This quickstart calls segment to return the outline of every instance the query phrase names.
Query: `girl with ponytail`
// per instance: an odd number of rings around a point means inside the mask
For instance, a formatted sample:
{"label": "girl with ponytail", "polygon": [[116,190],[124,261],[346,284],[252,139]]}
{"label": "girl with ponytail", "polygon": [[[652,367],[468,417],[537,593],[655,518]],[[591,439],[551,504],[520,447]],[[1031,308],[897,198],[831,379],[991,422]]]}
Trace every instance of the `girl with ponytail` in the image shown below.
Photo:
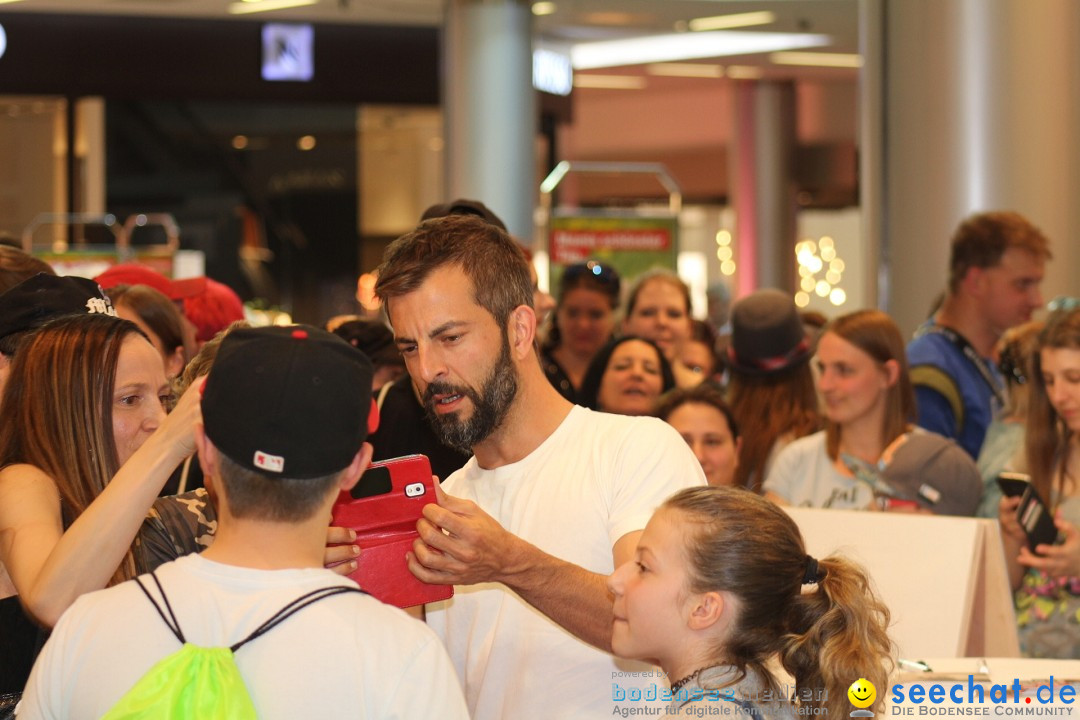
{"label": "girl with ponytail", "polygon": [[[750,491],[725,487],[695,487],[678,492],[659,508],[643,531],[634,560],[618,568],[607,583],[615,597],[612,648],[618,656],[657,661],[668,676],[674,698],[668,712],[673,717],[693,716],[698,702],[718,697],[741,706],[739,712],[762,718],[785,718],[817,713],[809,708],[823,708],[830,717],[845,717],[851,709],[846,692],[853,682],[864,677],[878,689],[878,698],[871,710],[882,711],[893,647],[886,633],[890,614],[871,589],[867,574],[855,564],[835,554],[819,561],[807,555],[797,526],[783,510]],[[794,679],[796,691],[787,701],[769,667],[775,659]]]}

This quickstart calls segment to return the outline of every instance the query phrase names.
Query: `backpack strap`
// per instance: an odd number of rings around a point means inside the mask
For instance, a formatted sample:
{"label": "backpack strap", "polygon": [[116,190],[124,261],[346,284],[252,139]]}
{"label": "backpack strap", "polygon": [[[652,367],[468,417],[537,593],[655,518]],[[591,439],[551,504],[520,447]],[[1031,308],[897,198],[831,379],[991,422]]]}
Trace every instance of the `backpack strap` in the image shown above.
{"label": "backpack strap", "polygon": [[178,622],[162,586],[155,573],[151,572],[150,575],[157,587],[165,607],[168,612],[169,617],[166,617],[165,612],[143,584],[139,577],[134,578],[135,581],[154,607],[166,625],[181,644],[185,644],[186,640],[182,632]]}
{"label": "backpack strap", "polygon": [[928,334],[936,334],[941,335],[947,339],[958,349],[977,371],[996,399],[1000,407],[1006,407],[1007,399],[1002,382],[994,373],[986,359],[979,354],[967,339],[951,328],[934,322],[930,325],[921,327],[916,334],[916,338]]}
{"label": "backpack strap", "polygon": [[956,437],[960,436],[965,426],[965,410],[962,396],[956,381],[939,367],[931,365],[918,365],[910,367],[909,378],[913,386],[924,387],[941,395],[948,403],[953,413]]}
{"label": "backpack strap", "polygon": [[269,631],[279,624],[304,608],[331,596],[352,592],[366,594],[359,588],[347,586],[333,586],[318,589],[305,594],[294,600],[280,610],[256,629],[246,638],[230,646],[230,650],[235,653],[239,648]]}
{"label": "backpack strap", "polygon": [[[292,601],[255,629],[249,636],[230,646],[230,651],[234,653],[242,646],[266,633],[302,609],[331,596],[352,592],[366,594],[359,588],[347,586],[331,586],[317,589],[301,596]],[[186,640],[161,584],[154,572],[148,573],[157,586],[164,604],[164,610],[143,584],[140,578],[136,576],[135,581],[154,607],[166,625],[181,644],[186,644]]]}

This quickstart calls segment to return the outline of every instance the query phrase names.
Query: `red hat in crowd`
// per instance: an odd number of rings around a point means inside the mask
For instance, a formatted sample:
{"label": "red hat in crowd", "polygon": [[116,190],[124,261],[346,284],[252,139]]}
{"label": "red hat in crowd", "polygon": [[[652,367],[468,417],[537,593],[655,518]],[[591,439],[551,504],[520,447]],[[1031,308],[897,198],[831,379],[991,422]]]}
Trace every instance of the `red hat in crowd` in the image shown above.
{"label": "red hat in crowd", "polygon": [[196,341],[207,342],[233,322],[245,319],[242,301],[230,287],[209,278],[199,278],[204,280],[205,286],[203,292],[184,298],[183,303],[183,311],[188,320],[196,327]]}
{"label": "red hat in crowd", "polygon": [[106,290],[119,285],[147,285],[159,291],[175,302],[203,293],[207,286],[207,278],[201,277],[174,280],[148,267],[132,263],[126,263],[113,266],[93,279]]}

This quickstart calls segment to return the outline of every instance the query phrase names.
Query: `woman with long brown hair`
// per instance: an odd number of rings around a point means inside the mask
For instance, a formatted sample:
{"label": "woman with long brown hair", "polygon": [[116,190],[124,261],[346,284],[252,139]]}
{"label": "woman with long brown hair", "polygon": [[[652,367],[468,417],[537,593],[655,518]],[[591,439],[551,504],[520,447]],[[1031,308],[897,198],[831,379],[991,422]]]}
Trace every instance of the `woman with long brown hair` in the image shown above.
{"label": "woman with long brown hair", "polygon": [[[621,657],[657,660],[670,681],[671,703],[665,710],[668,717],[700,717],[705,703],[724,700],[736,706],[735,713],[758,718],[789,718],[822,714],[841,718],[849,712],[847,689],[856,678],[869,680],[879,691],[873,710],[882,711],[893,646],[888,636],[889,610],[875,595],[863,569],[837,554],[818,560],[808,555],[796,524],[783,510],[753,493],[731,487],[700,487],[681,490],[665,502],[649,521],[636,548],[634,560],[619,567],[607,582],[614,596],[612,648]],[[774,659],[795,679],[794,698],[786,698],[770,669]]]}
{"label": "woman with long brown hair", "polygon": [[[908,373],[903,337],[891,318],[879,310],[862,310],[840,317],[825,326],[817,347],[818,385],[825,409],[825,430],[793,442],[780,453],[765,482],[766,496],[776,502],[821,508],[868,509],[878,507],[913,509],[921,508],[943,514],[972,515],[981,495],[982,483],[974,464],[962,449],[941,436],[914,428],[915,406],[914,393]],[[917,475],[919,483],[911,487],[912,477]]]}
{"label": "woman with long brown hair", "polygon": [[144,518],[171,471],[194,450],[193,427],[199,416],[198,387],[186,393],[172,414],[166,416],[163,404],[169,392],[161,356],[133,323],[106,315],[81,315],[58,318],[24,340],[14,361],[0,407],[0,549],[0,558],[28,611],[42,624],[50,627],[79,595],[134,576],[138,564],[131,548]]}
{"label": "woman with long brown hair", "polygon": [[671,367],[660,348],[652,341],[636,336],[624,335],[607,343],[597,352],[586,373],[579,393],[578,404],[593,410],[624,415],[653,415],[659,396],[675,387],[675,380]]}
{"label": "woman with long brown hair", "polygon": [[1080,501],[1080,309],[1058,312],[1051,316],[1039,338],[1038,351],[1032,359],[1025,442],[1026,468],[1036,491],[1049,504],[1060,534],[1059,544],[1029,547],[1016,515],[1020,498],[1003,498],[998,508],[1011,580],[1016,590],[1016,604],[1022,650],[1026,656],[1080,658],[1080,623],[1076,620],[1080,607]]}

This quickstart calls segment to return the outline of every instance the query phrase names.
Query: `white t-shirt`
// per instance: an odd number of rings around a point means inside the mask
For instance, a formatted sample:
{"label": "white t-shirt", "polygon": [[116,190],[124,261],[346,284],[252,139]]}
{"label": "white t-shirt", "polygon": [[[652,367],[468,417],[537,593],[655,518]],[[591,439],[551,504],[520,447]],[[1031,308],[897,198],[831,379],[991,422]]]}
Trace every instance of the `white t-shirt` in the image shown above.
{"label": "white t-shirt", "polygon": [[[237,650],[235,660],[260,718],[378,718],[412,720],[419,718],[468,718],[457,678],[440,643],[431,630],[399,610],[360,593],[344,593],[315,602]],[[43,718],[99,718],[116,704],[154,664],[182,647],[134,581],[80,597],[61,618],[31,673],[18,716],[20,720]],[[190,643],[205,647],[226,647],[241,640],[293,600],[315,589],[356,584],[325,569],[305,569],[266,571],[222,565],[194,554],[162,566],[156,572],[184,635]],[[144,575],[143,582],[158,597],[152,578]]]}
{"label": "white t-shirt", "polygon": [[826,452],[826,433],[821,431],[794,441],[779,453],[763,485],[763,490],[780,496],[793,506],[819,508],[866,510],[873,500],[873,493],[868,485],[838,470]]}
{"label": "white t-shirt", "polygon": [[[654,418],[636,418],[596,412],[575,406],[557,429],[522,461],[491,470],[480,469],[475,457],[445,482],[444,489],[450,494],[474,501],[509,531],[551,555],[605,576],[613,571],[612,546],[625,534],[643,529],[655,508],[680,488],[706,484],[700,465],[682,438],[667,424]],[[609,718],[613,710],[613,684],[645,686],[658,682],[650,665],[620,661],[580,640],[499,583],[457,586],[452,600],[427,606],[427,621],[443,639],[465,687],[466,701],[475,720],[583,718]]]}

